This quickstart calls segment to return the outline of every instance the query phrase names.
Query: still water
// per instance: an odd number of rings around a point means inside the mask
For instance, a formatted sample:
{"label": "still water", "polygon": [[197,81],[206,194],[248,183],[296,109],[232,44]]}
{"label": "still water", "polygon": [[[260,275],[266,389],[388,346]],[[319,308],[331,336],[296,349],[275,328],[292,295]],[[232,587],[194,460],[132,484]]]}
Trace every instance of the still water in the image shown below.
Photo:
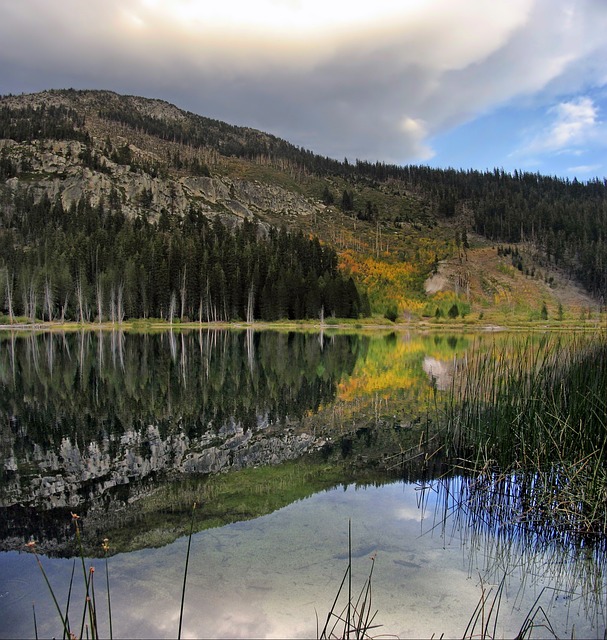
{"label": "still water", "polygon": [[[66,601],[72,565],[75,551],[69,512],[76,511],[82,516],[87,554],[99,555],[99,542],[110,529],[114,554],[108,559],[114,637],[176,637],[187,544],[183,533],[188,517],[174,519],[180,500],[187,503],[193,493],[183,478],[235,477],[252,472],[251,488],[217,520],[204,524],[205,515],[219,499],[210,491],[202,501],[192,542],[182,635],[186,637],[316,637],[333,603],[348,562],[348,522],[352,523],[353,588],[358,594],[374,563],[372,601],[378,627],[371,635],[392,634],[402,638],[463,635],[483,592],[487,597],[486,613],[499,594],[499,621],[489,629],[496,637],[516,634],[529,613],[536,624],[533,637],[604,637],[605,566],[592,554],[547,545],[540,548],[505,527],[485,527],[482,513],[470,513],[461,499],[464,480],[453,476],[437,481],[418,469],[409,470],[407,483],[384,463],[372,483],[365,467],[409,448],[431,425],[429,410],[448,386],[454,362],[496,338],[405,334],[324,336],[289,333],[194,332],[151,335],[86,333],[4,337],[0,343],[1,482],[0,637],[34,637],[33,601],[39,636],[60,635],[63,631],[34,555],[22,551],[30,535],[38,541],[44,567],[61,603]],[[288,479],[280,479],[280,501],[258,506],[263,469],[312,458],[316,475],[340,464],[359,482],[327,482],[327,488],[297,492]],[[100,633],[108,635],[104,559],[86,560],[95,567]],[[77,564],[73,619],[80,619],[82,568]]]}
{"label": "still water", "polygon": [[[184,637],[262,638],[317,637],[316,615],[322,628],[347,565],[348,519],[352,520],[353,583],[356,594],[363,585],[375,556],[372,601],[379,627],[373,634],[395,634],[401,638],[420,638],[445,633],[445,637],[462,637],[484,588],[495,593],[501,580],[505,579],[495,637],[514,637],[528,612],[534,614],[537,627],[533,637],[550,637],[548,623],[559,637],[602,637],[605,621],[599,604],[583,596],[583,585],[565,593],[566,567],[538,554],[509,554],[508,564],[504,566],[504,550],[497,542],[447,520],[444,527],[437,505],[444,498],[439,487],[422,491],[419,485],[398,482],[379,487],[356,488],[350,485],[323,492],[262,517],[193,535],[182,633]],[[109,559],[114,635],[119,637],[176,638],[187,541],[182,538],[167,547],[116,555]],[[61,634],[61,627],[33,556],[11,552],[2,554],[2,596],[0,600],[0,627],[3,637],[33,637],[32,601],[36,604],[39,635]],[[43,559],[44,565],[58,591],[60,601],[65,602],[72,561]],[[86,561],[97,568],[97,601],[104,599],[102,560]],[[99,605],[101,633],[108,634],[107,607]]]}

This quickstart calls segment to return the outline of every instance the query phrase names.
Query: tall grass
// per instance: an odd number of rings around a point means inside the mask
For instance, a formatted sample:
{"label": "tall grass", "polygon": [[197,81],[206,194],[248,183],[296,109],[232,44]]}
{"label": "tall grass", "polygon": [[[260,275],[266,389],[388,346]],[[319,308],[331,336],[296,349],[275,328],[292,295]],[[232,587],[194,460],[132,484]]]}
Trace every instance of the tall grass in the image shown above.
{"label": "tall grass", "polygon": [[[322,640],[332,639],[337,640],[345,640],[351,638],[358,640],[372,639],[370,632],[379,627],[373,624],[378,611],[372,611],[372,580],[374,565],[374,557],[371,558],[371,570],[355,600],[352,588],[352,567],[351,522],[350,520],[348,534],[348,564],[341,583],[336,595],[332,606],[327,615],[325,624],[321,632],[316,636]],[[339,604],[343,599],[345,595],[345,603]]]}
{"label": "tall grass", "polygon": [[[26,545],[28,550],[35,556],[39,568],[47,586],[61,623],[64,640],[72,640],[85,638],[95,640],[106,636],[99,631],[99,610],[96,600],[94,580],[95,568],[91,565],[87,572],[85,555],[78,515],[72,513],[72,520],[75,530],[75,535],[84,577],[84,595],[82,603],[83,610],[78,634],[71,625],[70,614],[70,606],[76,560],[74,559],[65,607],[65,612],[60,606],[56,591],[53,587],[45,570],[33,540]],[[181,597],[177,639],[181,638],[188,568],[193,533],[195,502],[192,507]],[[101,545],[104,552],[107,596],[107,609],[110,640],[113,638],[113,629],[108,560],[108,554],[110,549],[109,541],[106,537]],[[38,628],[35,607],[33,607],[33,620],[35,637],[38,638]]]}
{"label": "tall grass", "polygon": [[[556,531],[543,522],[531,524],[520,519],[520,476],[494,473],[491,484],[483,474],[470,474],[443,477],[424,484],[419,491],[421,507],[424,512],[431,507],[435,512],[426,514],[445,539],[456,539],[469,550],[468,569],[471,578],[477,571],[482,575],[481,584],[483,592],[481,599],[484,610],[477,610],[470,620],[472,632],[469,637],[494,637],[485,624],[493,618],[487,614],[491,608],[496,616],[500,610],[499,595],[504,588],[503,581],[507,579],[506,589],[514,607],[521,607],[525,592],[540,590],[540,594],[520,629],[549,625],[548,611],[557,600],[570,609],[572,615],[583,609],[585,617],[599,629],[604,625],[607,612],[607,543],[595,540],[593,545],[579,544],[579,540],[563,531]],[[498,590],[484,589],[487,584],[500,585]],[[510,580],[513,576],[516,592],[510,591]]]}
{"label": "tall grass", "polygon": [[446,408],[446,431],[445,450],[461,472],[473,474],[475,480],[470,499],[480,500],[502,518],[505,502],[511,517],[545,535],[556,533],[579,542],[604,542],[607,531],[607,342],[605,335],[599,338],[575,337],[570,339],[549,336],[537,344],[528,339],[513,342],[499,350],[495,348],[467,363],[458,371]]}

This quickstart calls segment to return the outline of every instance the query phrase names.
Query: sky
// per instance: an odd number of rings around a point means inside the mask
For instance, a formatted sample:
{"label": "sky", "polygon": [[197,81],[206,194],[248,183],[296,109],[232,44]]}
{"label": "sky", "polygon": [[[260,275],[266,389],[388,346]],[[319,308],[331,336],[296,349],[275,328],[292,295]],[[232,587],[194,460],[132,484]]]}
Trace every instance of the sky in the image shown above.
{"label": "sky", "polygon": [[101,89],[165,100],[194,113],[266,131],[299,146],[332,158],[482,170],[529,171],[584,181],[607,176],[607,0],[0,0],[0,94],[15,94],[62,88]]}

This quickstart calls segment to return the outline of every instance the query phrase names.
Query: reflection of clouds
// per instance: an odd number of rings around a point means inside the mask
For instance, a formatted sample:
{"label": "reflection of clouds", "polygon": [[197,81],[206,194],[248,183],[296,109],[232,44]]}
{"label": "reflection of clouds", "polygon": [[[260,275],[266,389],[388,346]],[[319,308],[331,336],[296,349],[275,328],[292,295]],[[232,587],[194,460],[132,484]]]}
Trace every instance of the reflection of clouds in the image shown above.
{"label": "reflection of clouds", "polygon": [[437,389],[442,391],[448,389],[451,383],[451,369],[450,364],[438,360],[429,356],[425,356],[422,366],[425,372],[429,377],[431,381],[435,379]]}
{"label": "reflection of clouds", "polygon": [[416,507],[412,506],[407,506],[403,507],[400,507],[395,510],[395,515],[396,519],[401,520],[406,520],[410,521],[419,522],[424,518],[424,514],[422,510]]}
{"label": "reflection of clouds", "polygon": [[[188,590],[185,597],[197,603],[184,607],[184,617],[181,636],[185,638],[213,637],[218,638],[258,638],[267,637],[272,628],[271,622],[261,610],[248,607],[246,603],[232,598],[227,593],[223,606],[214,598],[211,607],[206,593]],[[122,637],[136,637],[165,638],[176,637],[179,625],[179,612],[169,616],[159,608],[149,604],[143,607],[139,606],[137,619],[125,619],[118,632]]]}
{"label": "reflection of clouds", "polygon": [[[480,597],[479,572],[485,572],[484,562],[492,562],[492,549],[481,536],[470,543],[463,520],[441,531],[442,491],[430,490],[423,495],[426,517],[421,527],[420,486],[402,483],[379,487],[341,487],[298,502],[262,518],[195,534],[193,538],[185,600],[183,637],[246,638],[316,637],[316,614],[323,623],[335,596],[348,561],[340,558],[347,549],[348,518],[352,520],[352,537],[356,548],[372,544],[377,553],[373,581],[373,603],[381,633],[405,638],[462,635]],[[167,547],[114,556],[109,560],[112,595],[113,630],[116,637],[153,638],[176,637],[187,540],[182,538]],[[33,557],[0,553],[1,582],[8,584],[17,576],[31,584],[33,589],[12,605],[8,614],[22,626],[9,628],[0,597],[1,631],[14,629],[13,637],[31,637],[31,601],[36,598],[36,612],[54,621],[57,616]],[[535,588],[518,588],[530,582],[529,565],[520,565],[520,558],[512,549],[512,557],[499,557],[509,575],[495,636],[512,637],[519,631],[522,619],[537,597]],[[43,559],[53,585],[68,585],[72,561]],[[368,575],[369,563],[366,554],[353,560],[354,587],[358,590]],[[567,601],[550,607],[551,624],[564,636]],[[576,617],[576,637],[597,636],[596,630],[584,625],[583,616]],[[546,574],[534,576],[534,585],[550,586],[550,566],[546,562]],[[107,635],[107,613],[102,609],[100,634]],[[40,633],[49,637],[62,631],[56,624]],[[100,581],[96,587],[99,608],[105,595]],[[510,595],[516,599],[516,611],[511,606]],[[101,578],[102,561],[95,562]],[[59,601],[64,603],[66,592],[61,591]],[[79,582],[76,592],[81,596],[83,587]],[[515,566],[521,566],[521,580]],[[560,563],[555,570],[564,571]]]}

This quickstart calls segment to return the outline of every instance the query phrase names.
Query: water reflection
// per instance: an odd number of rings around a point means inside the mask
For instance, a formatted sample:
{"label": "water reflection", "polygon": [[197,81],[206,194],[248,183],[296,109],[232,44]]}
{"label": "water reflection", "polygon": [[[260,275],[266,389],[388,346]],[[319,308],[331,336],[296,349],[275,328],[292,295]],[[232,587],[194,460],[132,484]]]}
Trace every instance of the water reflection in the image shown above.
{"label": "water reflection", "polygon": [[[111,514],[127,509],[126,528],[132,523],[133,505],[185,474],[208,474],[283,462],[313,451],[321,451],[324,461],[350,459],[352,472],[373,464],[396,471],[401,465],[401,452],[419,448],[420,417],[436,394],[435,379],[424,370],[428,358],[442,365],[449,376],[454,360],[473,343],[467,336],[447,337],[415,334],[359,335],[260,332],[249,330],[241,332],[209,330],[126,335],[123,331],[27,334],[8,333],[0,337],[0,503],[0,543],[12,549],[31,534],[57,541],[58,547],[48,546],[48,553],[67,553],[69,512]],[[155,505],[158,514],[172,505]]]}
{"label": "water reflection", "polygon": [[[297,429],[302,418],[333,402],[339,382],[350,375],[358,358],[363,357],[368,340],[357,336],[335,336],[322,347],[314,338],[295,333],[206,331],[149,335],[81,331],[77,333],[15,336],[12,332],[0,344],[0,432],[2,440],[0,491],[1,506],[12,511],[3,513],[1,537],[20,535],[37,520],[35,510],[54,510],[61,521],[67,510],[87,510],[94,506],[106,509],[119,492],[121,504],[137,497],[142,481],[175,472],[212,473],[293,459],[316,445],[316,438]],[[42,533],[45,528],[38,523],[34,531]]]}
{"label": "water reflection", "polygon": [[[74,553],[70,511],[79,511],[97,553],[104,534],[110,534],[115,549],[140,549],[111,558],[113,592],[117,601],[133,603],[115,612],[120,635],[157,638],[175,634],[185,546],[183,535],[193,501],[203,498],[199,516],[214,528],[196,534],[185,629],[190,636],[242,637],[308,637],[316,635],[315,612],[326,614],[343,574],[347,553],[347,520],[354,521],[354,560],[361,563],[357,579],[366,579],[368,555],[378,552],[373,594],[385,631],[404,637],[430,637],[434,632],[462,635],[483,589],[505,590],[498,635],[514,635],[528,610],[558,622],[568,635],[574,620],[576,637],[594,635],[604,626],[605,548],[582,549],[516,521],[517,512],[503,497],[520,500],[519,478],[491,493],[492,482],[447,477],[431,482],[433,468],[422,445],[433,434],[431,409],[470,347],[483,348],[483,339],[402,333],[377,336],[259,332],[197,331],[136,335],[117,331],[15,336],[12,332],[0,339],[0,538],[4,549],[20,549],[32,534],[50,556]],[[57,632],[52,608],[32,556],[3,553],[0,595],[0,635],[31,635],[30,602],[35,598],[46,636]],[[47,560],[55,584],[68,585],[70,562]],[[388,470],[401,472],[403,458],[410,460],[408,474],[417,484],[385,484]],[[347,478],[377,486],[351,485],[312,495]],[[220,522],[241,521],[218,529]]]}
{"label": "water reflection", "polygon": [[[393,634],[399,638],[462,637],[482,593],[504,585],[493,637],[515,637],[529,612],[535,612],[535,628],[529,637],[561,637],[602,637],[605,626],[604,608],[595,606],[584,597],[585,584],[575,578],[581,558],[561,557],[551,548],[538,552],[518,545],[503,546],[508,542],[498,531],[480,530],[468,517],[459,518],[460,478],[447,481],[428,484],[398,482],[381,486],[343,486],[318,494],[263,517],[195,534],[192,544],[184,623],[185,637],[316,637],[316,614],[322,622],[332,603],[347,563],[348,521],[352,521],[353,590],[357,591],[369,574],[371,554],[376,556],[373,580],[373,608],[378,610],[376,634]],[[113,607],[113,632],[120,637],[170,637],[176,634],[187,539],[181,539],[166,547],[119,555],[109,559],[113,601],[126,604]],[[35,600],[41,636],[60,633],[53,608],[33,557],[13,553],[1,555],[10,608],[0,598],[0,612],[5,634],[32,638],[31,601]],[[60,602],[65,599],[72,561],[44,560],[45,566],[60,590]],[[605,600],[605,575],[601,574],[598,596]],[[107,633],[107,616],[100,616],[101,632]],[[97,599],[102,603],[104,595],[100,581]]]}

